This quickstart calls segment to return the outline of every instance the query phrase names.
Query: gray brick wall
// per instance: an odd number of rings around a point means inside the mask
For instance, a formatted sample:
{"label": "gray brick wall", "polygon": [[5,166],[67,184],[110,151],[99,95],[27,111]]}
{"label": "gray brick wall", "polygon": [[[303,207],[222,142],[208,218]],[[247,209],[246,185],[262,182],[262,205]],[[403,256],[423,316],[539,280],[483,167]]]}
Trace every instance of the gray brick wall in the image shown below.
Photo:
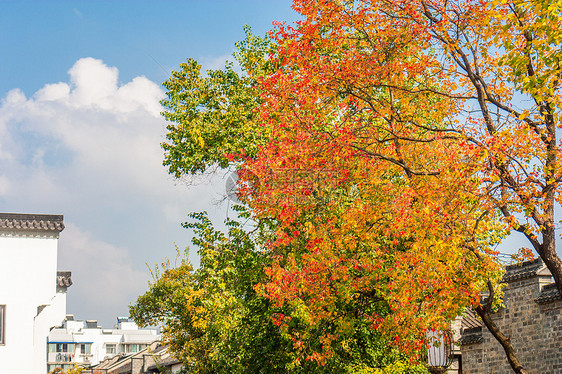
{"label": "gray brick wall", "polygon": [[[517,274],[513,275],[508,267],[506,275],[507,285],[504,291],[504,301],[505,307],[493,315],[493,319],[503,332],[510,338],[517,353],[519,359],[530,374],[562,374],[562,302],[557,292],[555,297],[544,300],[544,286],[552,282],[550,275],[540,260],[540,266],[529,272],[524,272],[524,266],[536,265],[537,261],[532,263],[526,263],[520,268],[511,269]],[[482,339],[480,343],[462,345],[462,358],[463,374],[508,374],[513,372],[508,363],[502,347],[488,331],[484,326],[481,333]],[[548,287],[551,296],[552,287]],[[536,301],[543,295],[543,300]]]}

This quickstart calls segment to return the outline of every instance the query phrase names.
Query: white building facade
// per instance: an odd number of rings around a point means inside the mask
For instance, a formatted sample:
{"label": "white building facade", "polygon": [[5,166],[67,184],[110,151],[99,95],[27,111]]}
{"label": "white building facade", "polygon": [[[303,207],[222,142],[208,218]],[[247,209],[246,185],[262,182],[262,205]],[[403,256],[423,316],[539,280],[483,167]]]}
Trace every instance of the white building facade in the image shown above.
{"label": "white building facade", "polygon": [[121,354],[127,355],[141,351],[161,338],[156,329],[141,329],[132,321],[124,317],[119,317],[114,329],[105,329],[98,325],[97,320],[75,321],[73,315],[68,315],[61,327],[52,329],[48,337],[48,371],[58,367],[65,369],[78,365],[88,367],[97,364],[103,360]]}
{"label": "white building facade", "polygon": [[66,315],[66,290],[71,283],[70,272],[57,273],[57,257],[58,237],[64,228],[63,215],[47,215],[0,213],[0,373],[17,373],[44,374],[46,370],[47,337],[51,327],[60,325]]}

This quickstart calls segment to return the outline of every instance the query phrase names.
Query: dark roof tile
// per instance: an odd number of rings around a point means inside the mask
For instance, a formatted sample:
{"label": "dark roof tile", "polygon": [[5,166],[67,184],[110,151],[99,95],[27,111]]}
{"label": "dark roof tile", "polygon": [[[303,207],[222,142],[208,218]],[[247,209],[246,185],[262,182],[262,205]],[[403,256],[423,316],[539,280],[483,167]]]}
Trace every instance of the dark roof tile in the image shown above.
{"label": "dark roof tile", "polygon": [[476,317],[476,313],[472,310],[468,309],[469,310],[466,310],[461,322],[461,326],[463,330],[466,330],[479,327],[482,325],[481,321]]}
{"label": "dark roof tile", "polygon": [[473,328],[463,330],[462,335],[458,342],[461,345],[465,345],[476,344],[481,343],[483,339],[482,336],[482,326],[477,327]]}
{"label": "dark roof tile", "polygon": [[539,258],[518,264],[509,265],[505,267],[506,272],[503,278],[504,282],[510,282],[521,279],[528,278],[538,275],[545,267],[543,261]]}
{"label": "dark roof tile", "polygon": [[69,271],[61,271],[57,272],[57,286],[62,287],[68,287],[72,285],[71,272]]}
{"label": "dark roof tile", "polygon": [[0,231],[12,230],[21,231],[39,231],[60,232],[64,230],[63,215],[53,215],[31,214],[3,213],[0,213]]}
{"label": "dark roof tile", "polygon": [[562,298],[557,288],[555,283],[550,283],[552,284],[545,285],[542,289],[540,293],[538,298],[535,299],[535,302],[542,304],[550,302],[555,300],[559,300],[562,299]]}
{"label": "dark roof tile", "polygon": [[152,365],[148,366],[147,370],[161,369],[165,367],[169,367],[176,364],[181,363],[183,363],[181,361],[172,356],[168,356],[168,357],[158,360],[158,362]]}

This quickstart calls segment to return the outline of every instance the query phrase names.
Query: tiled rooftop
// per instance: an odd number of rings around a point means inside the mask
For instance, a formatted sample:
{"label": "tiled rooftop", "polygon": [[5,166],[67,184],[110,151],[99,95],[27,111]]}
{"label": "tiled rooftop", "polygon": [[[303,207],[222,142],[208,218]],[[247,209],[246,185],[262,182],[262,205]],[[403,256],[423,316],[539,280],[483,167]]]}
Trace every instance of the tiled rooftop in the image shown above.
{"label": "tiled rooftop", "polygon": [[478,326],[480,327],[476,327],[464,330],[462,333],[462,337],[459,339],[458,343],[462,345],[467,345],[481,343],[483,339],[482,334],[482,326]]}
{"label": "tiled rooftop", "polygon": [[11,230],[20,231],[32,231],[55,232],[61,232],[64,228],[63,215],[26,214],[10,213],[0,213],[0,230],[3,231]]}
{"label": "tiled rooftop", "polygon": [[552,284],[545,285],[542,289],[540,293],[538,298],[534,300],[540,304],[547,303],[552,301],[561,299],[562,298],[557,288],[555,283],[550,283]]}
{"label": "tiled rooftop", "polygon": [[62,287],[68,287],[72,285],[71,272],[69,271],[58,271],[57,274],[57,286]]}
{"label": "tiled rooftop", "polygon": [[544,271],[546,267],[540,258],[538,258],[533,260],[524,262],[519,264],[515,264],[506,266],[506,272],[503,279],[506,282],[511,282],[520,279],[528,278],[532,277],[536,275],[543,275]]}
{"label": "tiled rooftop", "polygon": [[482,325],[480,321],[476,316],[476,313],[472,310],[468,309],[468,311],[467,309],[464,316],[463,316],[461,325],[464,331],[465,330],[479,327]]}

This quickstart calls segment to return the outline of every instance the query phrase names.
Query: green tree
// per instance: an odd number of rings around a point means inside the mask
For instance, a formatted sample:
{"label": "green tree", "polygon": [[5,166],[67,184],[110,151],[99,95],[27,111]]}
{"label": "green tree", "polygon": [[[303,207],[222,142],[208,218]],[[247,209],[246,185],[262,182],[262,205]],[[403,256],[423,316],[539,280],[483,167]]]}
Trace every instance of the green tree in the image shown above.
{"label": "green tree", "polygon": [[385,338],[370,327],[372,322],[356,313],[360,310],[377,307],[379,313],[388,308],[383,302],[369,303],[365,299],[341,304],[343,314],[355,314],[354,323],[332,343],[334,354],[320,365],[312,360],[306,360],[301,350],[295,349],[295,340],[291,330],[305,331],[303,344],[310,345],[313,352],[322,344],[321,338],[328,331],[336,331],[337,323],[316,326],[291,315],[295,315],[294,310],[275,308],[269,300],[256,293],[256,286],[267,279],[264,270],[271,260],[264,246],[272,227],[270,222],[263,222],[251,232],[244,231],[239,222],[227,220],[228,235],[214,229],[205,213],[190,214],[195,221],[184,226],[195,230],[196,236],[193,240],[201,257],[200,267],[196,269],[184,258],[179,258],[173,265],[169,261],[153,271],[154,279],[148,292],[138,298],[136,304],[130,307],[130,314],[140,326],[162,324],[164,340],[192,373],[374,373],[385,368],[405,367],[406,372],[423,372],[422,368],[409,366],[405,358],[391,348]]}
{"label": "green tree", "polygon": [[262,269],[265,256],[254,249],[253,239],[241,230],[236,222],[228,221],[230,240],[221,232],[214,230],[206,214],[191,214],[196,221],[184,226],[195,229],[197,236],[193,241],[200,255],[200,267],[195,270],[185,257],[173,265],[168,262],[153,271],[154,279],[148,292],[140,297],[130,310],[132,316],[140,325],[163,324],[164,341],[169,344],[172,351],[195,373],[282,372],[284,365],[289,359],[288,341],[282,338],[270,319],[269,302],[256,296],[253,286],[263,274]]}
{"label": "green tree", "polygon": [[170,174],[178,178],[186,175],[204,172],[210,167],[215,166],[226,169],[232,159],[241,155],[253,156],[264,139],[261,128],[256,124],[254,111],[261,102],[258,81],[272,71],[274,67],[268,56],[273,52],[271,39],[253,35],[250,27],[245,26],[246,37],[243,41],[236,43],[237,51],[233,54],[241,73],[237,72],[234,64],[228,61],[224,70],[208,70],[206,76],[201,73],[201,65],[192,58],[181,64],[179,71],[174,71],[169,79],[163,84],[167,91],[167,98],[160,103],[167,109],[162,114],[169,122],[168,126],[167,141],[161,145],[165,151],[164,165],[168,166]]}

